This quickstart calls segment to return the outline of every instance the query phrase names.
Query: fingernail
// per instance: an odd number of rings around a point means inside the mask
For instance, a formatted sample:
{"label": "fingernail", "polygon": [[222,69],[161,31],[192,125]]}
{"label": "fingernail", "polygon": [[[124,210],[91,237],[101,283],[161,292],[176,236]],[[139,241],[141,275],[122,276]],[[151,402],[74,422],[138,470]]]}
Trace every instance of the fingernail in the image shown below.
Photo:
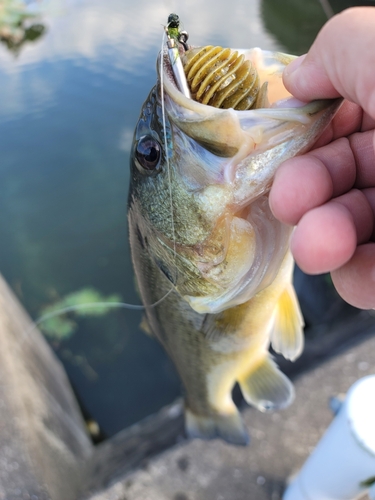
{"label": "fingernail", "polygon": [[304,55],[299,57],[294,60],[288,65],[286,67],[284,70],[284,77],[290,77],[290,75],[294,73],[300,66],[304,60],[306,55],[307,54]]}

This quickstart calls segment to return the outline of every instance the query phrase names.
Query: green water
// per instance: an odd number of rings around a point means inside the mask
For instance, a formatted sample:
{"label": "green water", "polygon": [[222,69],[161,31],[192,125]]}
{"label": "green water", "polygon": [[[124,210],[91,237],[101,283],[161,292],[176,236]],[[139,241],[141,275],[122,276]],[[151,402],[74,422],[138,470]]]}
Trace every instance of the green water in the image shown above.
{"label": "green water", "polygon": [[[126,209],[129,153],[133,130],[142,103],[155,81],[155,61],[161,42],[163,26],[170,12],[177,11],[190,35],[190,42],[196,45],[211,44],[243,48],[255,46],[297,53],[305,52],[327,17],[319,0],[258,1],[240,0],[182,4],[173,1],[56,0],[39,2],[38,35],[17,44],[0,43],[0,270],[32,317],[37,319],[45,308],[55,303],[65,304],[72,293],[92,290],[105,300],[112,298],[134,304],[139,302],[134,286],[127,239]],[[139,329],[141,312],[115,309],[102,315],[62,317],[49,334],[51,345],[64,364],[73,385],[84,408],[98,422],[105,435],[111,435],[175,399],[180,393],[180,383],[171,364],[157,343]]]}

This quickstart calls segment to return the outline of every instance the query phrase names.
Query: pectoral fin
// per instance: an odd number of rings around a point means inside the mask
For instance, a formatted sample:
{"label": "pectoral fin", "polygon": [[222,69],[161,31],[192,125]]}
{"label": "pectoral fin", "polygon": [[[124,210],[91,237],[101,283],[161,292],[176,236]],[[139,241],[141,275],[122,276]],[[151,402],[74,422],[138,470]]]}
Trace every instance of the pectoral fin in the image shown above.
{"label": "pectoral fin", "polygon": [[245,400],[250,404],[254,406],[261,411],[275,410],[283,408],[289,405],[292,401],[294,397],[294,389],[292,384],[288,378],[280,371],[275,363],[267,356],[249,373],[238,381]]}
{"label": "pectoral fin", "polygon": [[232,444],[239,445],[245,445],[249,444],[250,439],[241,417],[241,416],[236,408],[232,414],[219,414],[206,416],[193,413],[189,408],[185,408],[185,423],[187,435],[192,438],[211,439],[216,438],[220,438]]}
{"label": "pectoral fin", "polygon": [[304,340],[303,335],[303,329],[304,323],[295,291],[293,285],[289,284],[281,295],[276,307],[275,316],[275,320],[271,336],[271,340],[273,349],[284,356],[284,357],[293,361],[300,355],[303,349]]}
{"label": "pectoral fin", "polygon": [[146,316],[144,315],[143,314],[141,322],[139,325],[140,329],[149,336],[152,337],[154,336],[148,321]]}

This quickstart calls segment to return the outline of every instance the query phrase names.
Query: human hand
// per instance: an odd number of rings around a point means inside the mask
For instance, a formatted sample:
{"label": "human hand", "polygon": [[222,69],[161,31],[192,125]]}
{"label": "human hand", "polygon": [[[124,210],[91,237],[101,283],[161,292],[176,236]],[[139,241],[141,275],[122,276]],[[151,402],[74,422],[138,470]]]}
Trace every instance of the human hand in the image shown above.
{"label": "human hand", "polygon": [[284,71],[284,84],[293,95],[302,101],[343,96],[346,100],[328,128],[310,153],[289,160],[279,167],[270,194],[270,205],[276,217],[284,223],[296,225],[291,242],[291,249],[296,261],[303,271],[314,275],[330,271],[336,289],[345,300],[354,306],[365,309],[375,308],[375,135],[375,7],[349,9],[331,19],[322,29],[307,55],[302,56],[290,64]]}

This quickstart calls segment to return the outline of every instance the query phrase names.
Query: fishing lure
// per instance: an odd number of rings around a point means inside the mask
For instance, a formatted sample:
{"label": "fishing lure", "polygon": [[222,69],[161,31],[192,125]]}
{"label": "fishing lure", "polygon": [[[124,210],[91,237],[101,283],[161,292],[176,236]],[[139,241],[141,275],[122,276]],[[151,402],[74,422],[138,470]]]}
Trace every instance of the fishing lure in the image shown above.
{"label": "fishing lure", "polygon": [[184,49],[187,49],[187,43],[188,35],[186,31],[180,31],[179,28],[180,21],[178,15],[172,13],[168,18],[168,25],[164,28],[168,38],[167,43],[169,58],[175,79],[180,90],[186,97],[190,98],[190,91],[186,81],[183,67],[180,56],[180,43]]}

